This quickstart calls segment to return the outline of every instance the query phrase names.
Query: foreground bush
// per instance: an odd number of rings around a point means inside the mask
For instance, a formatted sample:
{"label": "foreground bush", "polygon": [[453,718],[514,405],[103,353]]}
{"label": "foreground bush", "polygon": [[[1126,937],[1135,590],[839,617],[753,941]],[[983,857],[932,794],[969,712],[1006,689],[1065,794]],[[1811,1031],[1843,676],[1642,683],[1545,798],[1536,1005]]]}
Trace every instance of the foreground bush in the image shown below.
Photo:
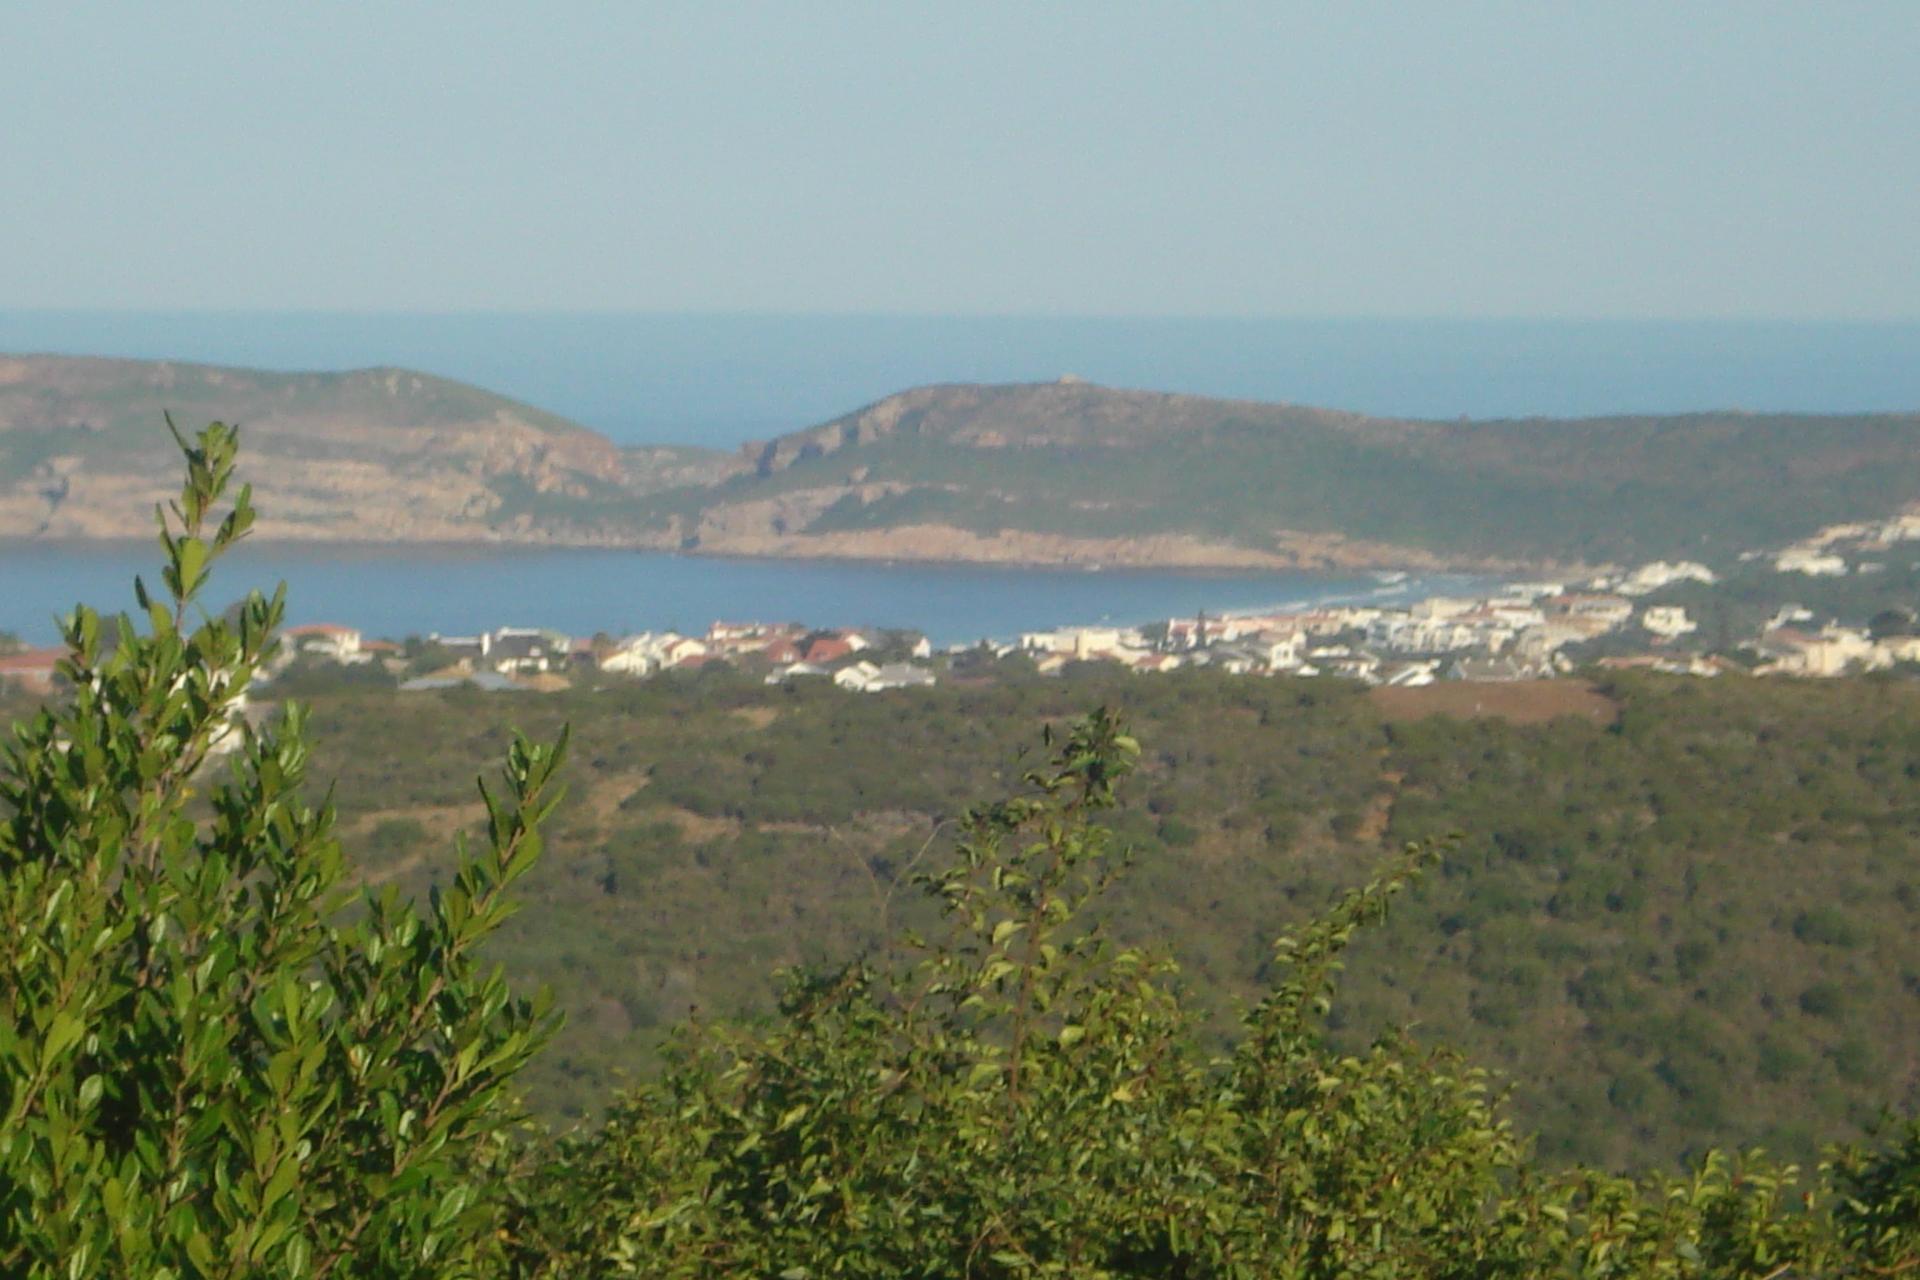
{"label": "foreground bush", "polygon": [[297,708],[263,734],[234,723],[233,712],[272,645],[283,602],[252,595],[228,617],[194,619],[209,567],[252,523],[247,491],[216,515],[231,478],[235,435],[216,423],[187,445],[188,482],[162,524],[164,594],[137,587],[143,622],[80,610],[66,623],[68,703],[17,728],[0,772],[0,1275],[37,1277],[450,1276],[497,1274],[498,1160],[514,1109],[506,1085],[551,1030],[552,1020],[477,965],[474,949],[507,915],[506,890],[534,864],[558,750],[518,743],[507,762],[505,798],[491,801],[490,848],[468,860],[425,914],[388,896],[367,896],[356,924],[342,924],[343,865],[330,810],[300,800],[307,749]]}
{"label": "foreground bush", "polygon": [[1434,852],[1415,846],[1380,877],[1274,948],[1276,984],[1225,1054],[1204,1049],[1168,958],[1109,946],[1088,915],[1121,856],[1097,822],[1138,750],[1110,716],[1100,712],[1074,727],[1022,794],[973,813],[951,867],[925,882],[945,907],[945,937],[905,940],[922,958],[896,973],[859,961],[832,973],[790,976],[778,1019],[769,1029],[694,1028],[663,1078],[626,1096],[600,1131],[559,1145],[528,1187],[514,1229],[521,1273],[540,1276],[1021,1277],[1747,1277],[1892,1275],[1915,1266],[1920,1147],[1912,1133],[1881,1151],[1843,1152],[1813,1185],[1757,1156],[1736,1162],[1712,1155],[1688,1176],[1630,1180],[1579,1171],[1552,1176],[1536,1167],[1480,1075],[1453,1057],[1389,1037],[1361,1056],[1332,1053],[1319,1034],[1343,950]]}

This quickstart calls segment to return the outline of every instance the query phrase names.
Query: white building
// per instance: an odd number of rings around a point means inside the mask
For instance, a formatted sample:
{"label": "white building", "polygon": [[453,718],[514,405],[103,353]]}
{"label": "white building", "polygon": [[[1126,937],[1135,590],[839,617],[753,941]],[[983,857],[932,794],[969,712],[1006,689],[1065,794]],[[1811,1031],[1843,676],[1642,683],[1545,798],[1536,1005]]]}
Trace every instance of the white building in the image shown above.
{"label": "white building", "polygon": [[1413,618],[1436,620],[1445,619],[1469,612],[1478,607],[1478,601],[1468,599],[1434,596],[1415,602],[1408,611]]}
{"label": "white building", "polygon": [[1818,551],[1803,547],[1792,547],[1782,552],[1775,558],[1775,569],[1781,573],[1801,573],[1810,576],[1845,576],[1848,571],[1846,561],[1839,555]]}
{"label": "white building", "polygon": [[1306,638],[1304,633],[1299,631],[1278,632],[1274,631],[1264,631],[1255,640],[1256,648],[1263,653],[1265,664],[1272,669],[1285,669],[1300,665],[1305,648]]}
{"label": "white building", "polygon": [[503,674],[535,674],[553,670],[563,665],[572,642],[569,637],[537,628],[501,627],[490,634],[485,660],[495,670]]}
{"label": "white building", "polygon": [[932,671],[905,663],[891,663],[878,665],[862,660],[833,673],[833,682],[840,687],[859,692],[878,692],[892,689],[931,686],[937,683],[937,677]]}
{"label": "white building", "polygon": [[1876,645],[1864,632],[1830,625],[1818,633],[1810,633],[1790,628],[1781,628],[1768,632],[1761,637],[1756,647],[1773,661],[1762,672],[1820,677],[1840,676],[1853,668],[1873,670],[1889,666],[1895,657],[1882,646]]}
{"label": "white building", "polygon": [[1617,585],[1616,590],[1621,594],[1632,596],[1644,595],[1678,582],[1693,581],[1711,585],[1717,580],[1715,574],[1703,564],[1686,561],[1673,562],[1656,561],[1638,567]]}
{"label": "white building", "polygon": [[1031,652],[1054,653],[1084,659],[1100,653],[1140,647],[1137,634],[1113,627],[1088,626],[1062,628],[1054,631],[1025,633],[1021,636],[1021,647]]}
{"label": "white building", "polygon": [[711,648],[703,639],[684,636],[671,631],[659,633],[646,632],[623,639],[614,651],[600,661],[600,669],[607,673],[646,676],[708,654]]}
{"label": "white building", "polygon": [[1885,656],[1888,663],[1897,662],[1920,662],[1920,636],[1887,637],[1879,642],[1877,647]]}
{"label": "white building", "polygon": [[1685,609],[1678,606],[1650,606],[1641,613],[1641,627],[1652,635],[1670,639],[1693,632],[1697,629],[1697,624],[1690,619]]}
{"label": "white building", "polygon": [[707,656],[711,651],[710,646],[702,639],[690,637],[676,637],[662,649],[661,662],[664,667],[674,667],[685,663],[692,659]]}
{"label": "white building", "polygon": [[332,624],[307,624],[284,629],[282,634],[295,652],[316,654],[344,664],[365,660],[362,650],[362,634],[358,629]]}
{"label": "white building", "polygon": [[658,670],[661,664],[660,648],[663,637],[648,632],[624,638],[614,650],[601,659],[599,666],[604,673],[646,676]]}
{"label": "white building", "polygon": [[1514,601],[1525,603],[1531,602],[1541,598],[1561,595],[1566,589],[1566,583],[1549,581],[1507,583],[1501,587],[1497,600],[1501,602]]}
{"label": "white building", "polygon": [[1593,619],[1605,624],[1608,629],[1625,624],[1633,616],[1634,606],[1631,601],[1618,595],[1599,593],[1575,593],[1558,597],[1548,603],[1571,617]]}
{"label": "white building", "polygon": [[830,673],[827,668],[803,662],[796,662],[773,670],[764,679],[764,684],[777,685],[792,679],[811,677],[827,677]]}

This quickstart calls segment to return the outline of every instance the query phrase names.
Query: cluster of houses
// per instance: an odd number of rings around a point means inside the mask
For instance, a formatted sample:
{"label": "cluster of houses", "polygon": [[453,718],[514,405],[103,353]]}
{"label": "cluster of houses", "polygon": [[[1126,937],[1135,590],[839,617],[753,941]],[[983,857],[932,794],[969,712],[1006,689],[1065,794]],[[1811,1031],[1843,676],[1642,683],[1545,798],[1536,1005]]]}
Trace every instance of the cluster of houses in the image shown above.
{"label": "cluster of houses", "polygon": [[1358,604],[1301,611],[1173,619],[1153,628],[1076,627],[1023,635],[1020,644],[1042,672],[1059,671],[1070,661],[1112,661],[1141,672],[1161,672],[1184,666],[1210,666],[1237,673],[1338,676],[1376,685],[1415,686],[1445,679],[1504,681],[1547,678],[1572,668],[1566,649],[1636,624],[1659,644],[1695,631],[1697,624],[1677,605],[1640,605],[1634,599],[1677,581],[1713,579],[1703,565],[1660,563],[1582,583],[1577,591],[1557,582],[1510,583],[1486,598],[1433,596],[1403,605]]}
{"label": "cluster of houses", "polygon": [[[1389,686],[1418,686],[1444,679],[1498,681],[1550,678],[1593,656],[1581,647],[1608,635],[1621,637],[1603,663],[1698,675],[1717,675],[1728,663],[1687,651],[1679,642],[1699,628],[1684,606],[1642,599],[1673,585],[1716,583],[1715,572],[1700,563],[1658,561],[1569,582],[1510,582],[1483,597],[1434,596],[1397,604],[1367,602],[1290,611],[1183,618],[1142,626],[1071,626],[1022,634],[1016,643],[954,647],[947,656],[984,650],[988,656],[1026,655],[1041,674],[1056,674],[1075,662],[1111,662],[1143,675],[1206,666],[1231,674],[1330,676]],[[926,686],[940,679],[930,643],[923,637],[894,638],[884,658],[876,651],[882,637],[853,628],[813,629],[797,624],[715,622],[702,636],[656,631],[593,643],[534,628],[505,628],[472,637],[431,637],[448,666],[406,682],[405,688],[433,688],[464,681],[494,687],[532,687],[571,668],[642,677],[719,662],[764,669],[768,684],[818,678],[861,693]],[[1880,636],[1834,623],[1818,626],[1809,610],[1788,605],[1747,645],[1757,673],[1824,677],[1920,661],[1920,636]],[[1920,512],[1880,523],[1834,526],[1778,555],[1775,563],[1920,540]],[[291,628],[290,648],[342,662],[397,661],[399,649],[340,626]]]}
{"label": "cluster of houses", "polygon": [[1920,635],[1874,636],[1868,631],[1831,622],[1818,626],[1811,611],[1797,606],[1787,606],[1771,617],[1753,647],[1763,660],[1756,673],[1831,678],[1854,672],[1884,670],[1900,663],[1920,663]]}
{"label": "cluster of houses", "polygon": [[[1375,685],[1414,686],[1445,679],[1505,681],[1554,677],[1601,652],[1605,664],[1712,676],[1729,665],[1677,643],[1699,628],[1684,606],[1641,599],[1674,585],[1716,583],[1716,573],[1700,563],[1658,561],[1596,575],[1579,582],[1513,582],[1478,598],[1435,596],[1399,604],[1365,603],[1253,614],[1180,618],[1141,627],[1073,626],[1022,634],[1016,643],[956,647],[947,654],[1026,655],[1042,674],[1056,674],[1074,662],[1107,662],[1147,674],[1204,666],[1235,674],[1341,677]],[[288,628],[274,674],[302,657],[349,666],[377,664],[414,691],[468,684],[490,689],[557,689],[583,669],[642,678],[719,662],[761,671],[770,685],[817,678],[848,690],[868,692],[933,685],[942,670],[926,637],[787,624],[714,622],[701,636],[665,631],[583,640],[542,628],[504,627],[468,636],[434,635],[412,648],[367,637],[351,626],[316,624]],[[1765,624],[1744,666],[1759,673],[1823,677],[1920,662],[1920,636],[1877,634],[1832,622],[1819,626],[1809,610],[1788,605]],[[1817,576],[1873,572],[1897,544],[1920,542],[1920,506],[1886,521],[1835,525],[1777,552],[1749,552],[1743,560],[1770,558],[1776,571]],[[32,649],[0,656],[0,682],[51,689],[62,650]],[[1621,640],[1583,652],[1582,647],[1612,634]]]}
{"label": "cluster of houses", "polygon": [[1692,582],[1710,585],[1718,581],[1718,576],[1705,565],[1691,561],[1654,561],[1626,571],[1602,573],[1582,584],[1591,591],[1610,591],[1622,596],[1639,597],[1652,594],[1669,586]]}
{"label": "cluster of houses", "polygon": [[1184,668],[1209,667],[1231,674],[1334,675],[1373,683],[1420,684],[1434,680],[1437,662],[1385,659],[1357,643],[1355,633],[1364,628],[1369,609],[1325,608],[1310,611],[1171,619],[1158,626],[1135,628],[1105,626],[1071,627],[1023,634],[1017,647],[1031,658],[1040,674],[1058,674],[1071,662],[1114,662],[1138,673],[1162,673]]}
{"label": "cluster of houses", "polygon": [[[1143,673],[1206,665],[1237,673],[1338,676],[1378,685],[1420,685],[1443,679],[1498,681],[1546,678],[1571,670],[1580,646],[1609,635],[1633,637],[1646,652],[1600,658],[1601,664],[1711,677],[1732,666],[1724,660],[1688,652],[1674,643],[1699,630],[1686,607],[1640,600],[1671,585],[1717,582],[1715,572],[1696,562],[1654,562],[1594,576],[1579,583],[1514,582],[1482,598],[1431,597],[1400,606],[1368,604],[1241,616],[1178,618],[1149,628],[1072,627],[1023,635],[1019,645],[1044,673],[1057,672],[1073,661],[1110,661]],[[1880,636],[1832,622],[1817,627],[1809,610],[1788,605],[1747,646],[1760,660],[1754,673],[1825,677],[1920,662],[1920,636]],[[1839,542],[1864,548],[1920,538],[1920,514],[1875,525],[1846,525],[1823,531],[1823,547]]]}
{"label": "cluster of houses", "polygon": [[1781,573],[1796,573],[1816,577],[1880,572],[1886,568],[1886,558],[1903,543],[1920,542],[1920,508],[1910,508],[1885,521],[1841,523],[1825,527],[1814,534],[1775,552],[1749,552],[1742,559],[1756,559],[1770,555],[1775,569]]}
{"label": "cluster of houses", "polygon": [[[908,660],[872,661],[878,638],[858,629],[812,629],[802,625],[716,622],[701,636],[661,630],[617,638],[580,639],[542,628],[505,627],[469,636],[430,635],[421,653],[438,665],[401,683],[403,691],[421,691],[468,685],[494,690],[522,689],[547,690],[565,687],[570,675],[590,670],[645,679],[669,671],[692,671],[713,662],[766,668],[769,684],[818,676],[844,688],[865,692],[934,684],[938,675],[923,662],[933,653],[925,637],[908,637],[901,646]],[[380,660],[397,674],[419,660],[402,659],[399,645],[364,640],[353,628],[320,625],[288,629],[284,664],[301,655],[351,665]]]}
{"label": "cluster of houses", "polygon": [[714,660],[764,665],[769,685],[810,678],[830,679],[841,687],[864,692],[935,684],[938,675],[925,662],[932,657],[932,647],[923,635],[912,638],[903,646],[910,660],[872,662],[877,638],[855,628],[815,630],[796,623],[771,624],[714,622],[703,637],[691,637],[672,632],[645,633],[620,640],[595,658],[600,671],[645,677],[666,670],[695,668]]}

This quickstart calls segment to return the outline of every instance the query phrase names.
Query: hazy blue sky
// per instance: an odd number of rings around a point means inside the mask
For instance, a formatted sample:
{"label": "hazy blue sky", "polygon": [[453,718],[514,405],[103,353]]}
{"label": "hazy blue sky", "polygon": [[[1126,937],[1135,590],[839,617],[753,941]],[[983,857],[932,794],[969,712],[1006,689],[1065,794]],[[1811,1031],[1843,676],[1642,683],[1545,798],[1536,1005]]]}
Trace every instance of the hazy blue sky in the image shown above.
{"label": "hazy blue sky", "polygon": [[1920,3],[1273,3],[781,3],[124,4],[0,2],[0,307],[727,310],[1135,314],[1903,317],[1920,316]]}

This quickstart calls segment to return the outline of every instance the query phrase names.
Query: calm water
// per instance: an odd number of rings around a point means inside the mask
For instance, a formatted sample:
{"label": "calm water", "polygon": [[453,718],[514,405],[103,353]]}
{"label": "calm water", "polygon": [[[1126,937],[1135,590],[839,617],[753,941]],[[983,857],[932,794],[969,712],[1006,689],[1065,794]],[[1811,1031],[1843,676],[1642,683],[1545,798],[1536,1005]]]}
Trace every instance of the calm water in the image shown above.
{"label": "calm water", "polygon": [[[1463,590],[1476,580],[1439,576],[1389,590],[1368,576],[1340,578],[1293,574],[1195,575],[1158,572],[1098,572],[725,560],[602,550],[412,550],[244,547],[217,570],[209,600],[224,602],[252,587],[288,582],[290,622],[346,622],[374,635],[469,632],[500,625],[542,625],[579,635],[667,628],[702,631],[715,619],[911,627],[924,631],[940,644],[1017,636],[1018,632],[1067,623],[1140,622],[1177,615],[1356,597],[1391,598],[1417,589]],[[157,551],[144,545],[85,546],[0,544],[0,626],[40,643],[55,638],[53,619],[80,600],[99,608],[133,608],[131,577],[140,572],[157,585]]]}

